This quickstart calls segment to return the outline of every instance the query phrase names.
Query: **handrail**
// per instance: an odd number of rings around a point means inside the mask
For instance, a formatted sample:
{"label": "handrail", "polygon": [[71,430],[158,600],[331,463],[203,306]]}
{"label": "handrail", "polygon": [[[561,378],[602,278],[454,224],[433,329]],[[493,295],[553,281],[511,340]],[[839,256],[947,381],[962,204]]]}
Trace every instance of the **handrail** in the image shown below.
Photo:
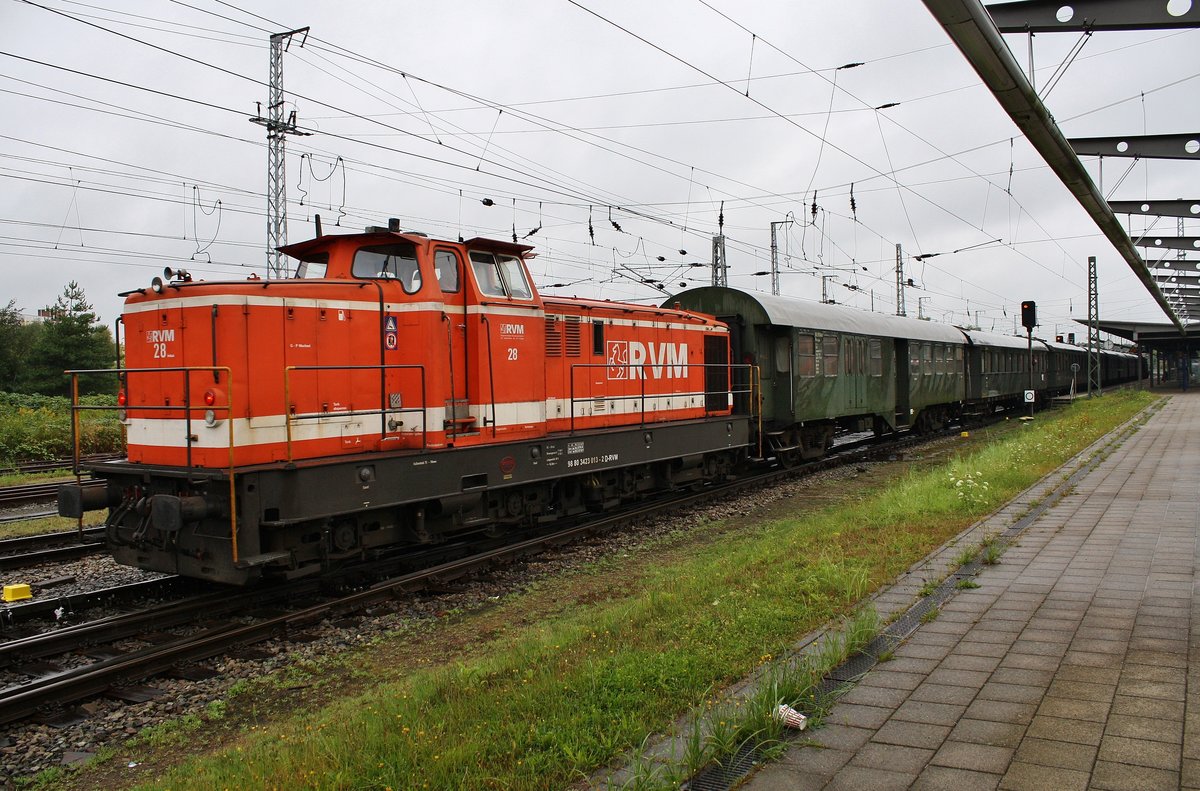
{"label": "handrail", "polygon": [[[708,390],[706,385],[700,392],[695,391],[653,394],[653,397],[682,397],[698,395],[704,399],[703,409],[706,415],[726,413],[726,409],[732,410],[731,404],[720,410],[708,409],[707,400],[708,395],[722,394],[735,395],[745,393],[753,394],[753,381],[749,390],[736,389],[733,383],[732,373],[737,370],[758,370],[753,366],[742,364],[734,365],[723,363],[681,364],[623,364],[618,366],[607,363],[577,363],[571,365],[569,397],[570,405],[570,431],[576,431],[576,415],[575,406],[577,401],[592,400],[601,396],[590,396],[583,398],[576,396],[576,370],[599,368],[619,368],[631,371],[638,368],[641,372],[640,379],[640,394],[617,396],[609,394],[603,396],[602,400],[621,401],[640,400],[640,425],[644,427],[646,423],[646,383],[649,378],[645,373],[646,369],[671,367],[676,369],[681,368],[721,369],[729,371],[731,375],[725,379],[728,384],[727,388],[716,390]],[[687,377],[681,377],[676,380],[687,382]],[[618,381],[630,381],[626,378]]]}
{"label": "handrail", "polygon": [[[387,364],[383,365],[314,365],[288,366],[284,368],[284,409],[287,457],[289,463],[294,462],[292,422],[302,420],[317,420],[343,416],[381,415],[381,429],[386,429],[386,414],[422,413],[422,449],[428,446],[428,400],[427,396],[425,366],[409,364]],[[386,370],[417,370],[420,374],[421,408],[393,408],[384,405],[381,399],[380,409],[353,410],[329,412],[293,414],[291,398],[291,372],[296,371],[321,371],[324,370],[351,371],[355,370],[380,371],[381,381],[385,375]],[[389,432],[381,432],[381,437]]]}
{"label": "handrail", "polygon": [[[196,439],[191,433],[192,411],[201,409],[225,413],[228,432],[228,458],[229,514],[231,534],[231,554],[233,563],[237,563],[239,558],[237,538],[237,505],[235,475],[235,447],[234,424],[235,405],[231,367],[227,366],[176,366],[155,368],[74,369],[64,372],[71,376],[73,468],[78,482],[81,481],[80,461],[79,413],[85,410],[116,410],[124,412],[134,409],[141,411],[185,411],[185,427],[186,465],[190,483],[192,472],[192,447]],[[78,376],[86,374],[114,374],[130,388],[132,380],[129,375],[142,373],[182,373],[184,378],[184,403],[180,405],[124,405],[79,405]],[[227,384],[223,388],[226,398],[225,405],[195,405],[191,403],[190,377],[193,371],[225,372]]]}

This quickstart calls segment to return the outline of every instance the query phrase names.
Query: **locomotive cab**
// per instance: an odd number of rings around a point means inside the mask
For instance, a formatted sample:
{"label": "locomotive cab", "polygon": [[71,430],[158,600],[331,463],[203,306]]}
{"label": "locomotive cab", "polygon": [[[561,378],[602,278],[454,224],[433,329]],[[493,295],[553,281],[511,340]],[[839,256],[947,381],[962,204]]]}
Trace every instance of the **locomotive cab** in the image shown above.
{"label": "locomotive cab", "polygon": [[539,389],[541,363],[536,345],[543,315],[541,302],[522,260],[532,247],[486,239],[473,239],[462,244],[433,240],[418,234],[379,232],[367,235],[327,236],[284,248],[284,252],[306,263],[325,263],[325,279],[372,285],[379,293],[379,349],[375,372],[349,371],[367,387],[371,375],[382,382],[376,408],[389,413],[378,440],[385,447],[450,447],[482,441],[484,436],[529,437],[544,433],[544,410],[523,408],[519,405],[544,402],[544,385]]}

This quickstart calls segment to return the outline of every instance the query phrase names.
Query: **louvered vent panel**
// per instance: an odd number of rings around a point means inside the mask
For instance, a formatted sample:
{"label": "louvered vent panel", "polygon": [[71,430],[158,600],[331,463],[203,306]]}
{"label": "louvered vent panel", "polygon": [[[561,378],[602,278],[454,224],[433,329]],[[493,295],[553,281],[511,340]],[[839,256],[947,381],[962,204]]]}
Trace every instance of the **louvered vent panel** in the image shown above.
{"label": "louvered vent panel", "polygon": [[547,315],[545,321],[546,355],[548,358],[555,357],[562,357],[562,341],[563,343],[561,324],[557,317]]}
{"label": "louvered vent panel", "polygon": [[577,316],[567,316],[565,319],[565,326],[566,354],[570,357],[580,357],[582,354],[581,337],[581,319]]}

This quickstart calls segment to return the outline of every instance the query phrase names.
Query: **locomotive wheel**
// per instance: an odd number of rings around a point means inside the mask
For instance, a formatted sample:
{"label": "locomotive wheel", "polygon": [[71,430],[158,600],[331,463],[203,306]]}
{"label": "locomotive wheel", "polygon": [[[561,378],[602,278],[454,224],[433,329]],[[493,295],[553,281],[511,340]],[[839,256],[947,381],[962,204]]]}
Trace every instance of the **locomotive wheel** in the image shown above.
{"label": "locomotive wheel", "polygon": [[520,517],[524,512],[524,501],[520,492],[515,491],[509,493],[505,499],[505,509],[509,516]]}
{"label": "locomotive wheel", "polygon": [[331,542],[334,549],[340,552],[344,552],[352,550],[358,544],[357,533],[354,525],[349,522],[342,522],[334,526],[331,535]]}

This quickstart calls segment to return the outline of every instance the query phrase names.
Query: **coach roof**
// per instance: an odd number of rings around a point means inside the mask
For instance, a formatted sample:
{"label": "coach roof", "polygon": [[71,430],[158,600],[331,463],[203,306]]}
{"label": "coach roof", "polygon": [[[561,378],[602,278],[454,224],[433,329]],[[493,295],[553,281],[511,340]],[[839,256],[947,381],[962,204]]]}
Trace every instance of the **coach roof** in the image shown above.
{"label": "coach roof", "polygon": [[[1024,336],[1018,336],[975,330],[964,330],[972,345],[994,348],[1002,348],[1028,350],[1028,339]],[[1042,341],[1034,337],[1034,346],[1038,351],[1042,351]]]}
{"label": "coach roof", "polygon": [[701,287],[681,292],[666,302],[664,307],[678,303],[684,308],[713,313],[719,317],[737,314],[752,324],[768,324],[806,329],[825,330],[868,336],[901,338],[959,345],[966,343],[963,333],[955,327],[928,321],[866,311],[846,306],[807,301],[720,287]]}

